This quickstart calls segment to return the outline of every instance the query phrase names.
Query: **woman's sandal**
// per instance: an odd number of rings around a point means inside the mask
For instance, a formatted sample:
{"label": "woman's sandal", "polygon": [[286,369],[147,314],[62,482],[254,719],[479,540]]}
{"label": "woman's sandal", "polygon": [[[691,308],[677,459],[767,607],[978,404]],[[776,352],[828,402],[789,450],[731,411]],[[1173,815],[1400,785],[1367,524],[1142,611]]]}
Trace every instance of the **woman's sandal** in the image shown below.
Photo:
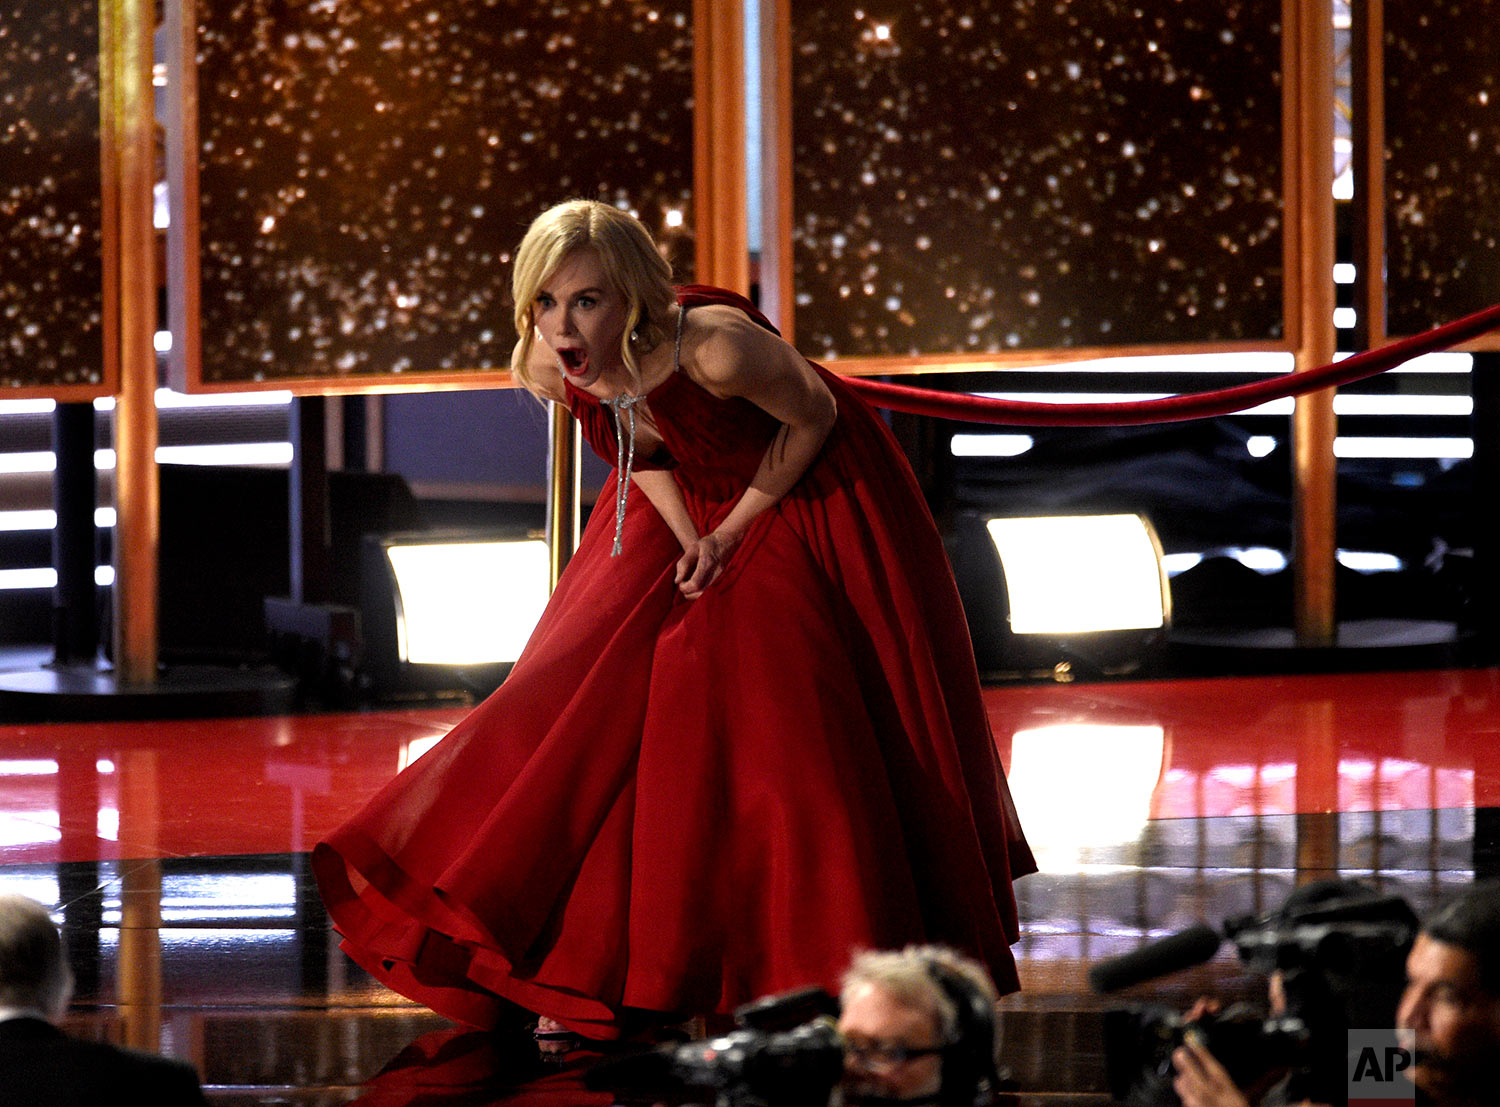
{"label": "woman's sandal", "polygon": [[582,1044],[582,1036],[576,1032],[569,1029],[556,1020],[545,1016],[540,1016],[533,1031],[533,1037],[537,1044],[540,1052],[544,1054],[558,1054],[568,1052]]}

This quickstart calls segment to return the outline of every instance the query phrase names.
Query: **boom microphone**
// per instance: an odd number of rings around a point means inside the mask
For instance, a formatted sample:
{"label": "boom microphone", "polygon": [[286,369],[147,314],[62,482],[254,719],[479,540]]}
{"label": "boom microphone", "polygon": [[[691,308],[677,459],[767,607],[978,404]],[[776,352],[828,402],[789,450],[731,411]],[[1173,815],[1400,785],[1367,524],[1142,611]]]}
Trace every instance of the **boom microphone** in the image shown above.
{"label": "boom microphone", "polygon": [[1207,924],[1200,923],[1183,931],[1149,943],[1134,952],[1099,962],[1089,972],[1090,985],[1096,992],[1108,993],[1203,963],[1213,957],[1222,942],[1219,933]]}

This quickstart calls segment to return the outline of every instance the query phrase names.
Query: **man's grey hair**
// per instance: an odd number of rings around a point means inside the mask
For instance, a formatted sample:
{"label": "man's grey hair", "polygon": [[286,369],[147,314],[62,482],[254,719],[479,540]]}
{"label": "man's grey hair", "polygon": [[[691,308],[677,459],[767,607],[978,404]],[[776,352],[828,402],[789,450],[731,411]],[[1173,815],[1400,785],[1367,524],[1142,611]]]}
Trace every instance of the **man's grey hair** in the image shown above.
{"label": "man's grey hair", "polygon": [[61,1017],[71,1000],[73,979],[58,930],[46,908],[30,898],[15,894],[0,894],[0,1006],[35,1009],[54,1022]]}
{"label": "man's grey hair", "polygon": [[[856,955],[842,978],[842,997],[847,999],[855,988],[865,984],[879,987],[901,1005],[933,1014],[943,1043],[955,1043],[960,1035],[960,1012],[957,1003],[939,981],[944,972],[958,977],[993,1006],[998,1000],[998,992],[987,970],[976,961],[950,948],[936,945],[910,945],[899,951],[865,951]],[[997,1019],[991,1052],[998,1055],[1000,1044]]]}

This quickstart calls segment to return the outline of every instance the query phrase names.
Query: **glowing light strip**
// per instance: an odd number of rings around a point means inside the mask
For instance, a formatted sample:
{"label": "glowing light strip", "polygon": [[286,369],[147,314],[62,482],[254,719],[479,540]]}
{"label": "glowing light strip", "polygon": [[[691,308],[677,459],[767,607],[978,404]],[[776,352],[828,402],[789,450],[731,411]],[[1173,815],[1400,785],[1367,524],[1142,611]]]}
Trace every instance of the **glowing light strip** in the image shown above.
{"label": "glowing light strip", "polygon": [[1337,415],[1421,415],[1470,416],[1473,410],[1472,397],[1463,395],[1400,395],[1344,394],[1335,394],[1334,409]]}
{"label": "glowing light strip", "polygon": [[1005,373],[1043,372],[1052,373],[1194,373],[1198,374],[1227,373],[1278,375],[1291,371],[1294,365],[1293,355],[1277,352],[1250,352],[1201,355],[1157,355],[1091,359],[1068,362],[1007,367]]}
{"label": "glowing light strip", "polygon": [[[51,590],[57,586],[57,574],[55,569],[50,567],[29,568],[0,570],[0,591],[32,591]],[[100,565],[95,567],[94,578],[96,586],[107,587],[114,583],[115,573],[112,565]]]}
{"label": "glowing light strip", "polygon": [[56,570],[51,568],[0,569],[0,591],[52,589],[56,584]]}
{"label": "glowing light strip", "polygon": [[[293,448],[290,442],[264,442],[169,446],[159,446],[154,455],[158,463],[201,465],[241,465],[245,466],[288,465],[293,457]],[[100,471],[114,470],[116,463],[115,451],[110,449],[95,450],[95,468]]]}
{"label": "glowing light strip", "polygon": [[952,437],[950,445],[952,455],[958,457],[1011,457],[1018,456],[1030,450],[1035,442],[1030,435],[1016,434],[971,435],[957,434]]}
{"label": "glowing light strip", "polygon": [[[251,392],[197,395],[185,394],[162,388],[155,392],[155,402],[158,409],[215,409],[220,408],[285,406],[291,404],[292,394],[286,391]],[[95,410],[102,412],[112,411],[115,405],[114,397],[102,397],[94,400]]]}
{"label": "glowing light strip", "polygon": [[[293,458],[293,448],[290,442],[258,442],[168,446],[159,446],[155,453],[156,462],[195,465],[281,466],[290,464]],[[0,474],[52,473],[56,468],[55,455],[50,451],[0,453]],[[106,448],[94,451],[94,463],[97,471],[112,471],[116,465],[115,450]]]}
{"label": "glowing light strip", "polygon": [[0,511],[0,532],[47,531],[54,529],[56,522],[56,513],[51,510],[14,510],[10,511]]}
{"label": "glowing light strip", "polygon": [[56,406],[55,401],[49,400],[0,400],[0,417],[15,415],[38,414],[45,414],[52,413]]}
{"label": "glowing light strip", "polygon": [[1380,459],[1466,459],[1473,457],[1473,439],[1466,437],[1437,438],[1380,437],[1340,437],[1335,439],[1334,453],[1337,458]]}
{"label": "glowing light strip", "polygon": [[[1472,414],[1472,397],[1459,395],[1353,394],[1338,393],[1334,398],[1334,413],[1343,416],[1468,416]],[[1245,416],[1260,415],[1290,416],[1294,409],[1294,398],[1284,397],[1246,409],[1235,414]]]}
{"label": "glowing light strip", "polygon": [[[1446,374],[1471,372],[1473,365],[1473,355],[1468,353],[1438,352],[1419,356],[1386,372],[1400,374],[1413,373]],[[1347,351],[1337,355],[1335,360],[1342,360],[1353,355]]]}
{"label": "glowing light strip", "polygon": [[[1342,415],[1422,416],[1428,415],[1465,416],[1472,414],[1472,397],[1460,395],[1350,394],[1339,393],[1334,398],[1335,413]],[[1065,404],[1131,402],[1161,398],[1169,393],[990,392],[985,392],[978,395],[1011,401]],[[1294,409],[1294,398],[1283,397],[1241,410],[1237,415],[1263,415],[1290,416]]]}
{"label": "glowing light strip", "polygon": [[0,474],[51,473],[56,467],[54,454],[50,451],[32,451],[0,454]]}
{"label": "glowing light strip", "polygon": [[[1202,355],[1160,355],[1091,359],[1068,362],[1008,366],[1002,371],[1008,374],[1025,373],[1194,374],[1236,374],[1274,376],[1292,372],[1294,360],[1291,354],[1275,352],[1251,352]],[[1443,351],[1419,356],[1387,372],[1397,373],[1466,373],[1472,370],[1472,354]],[[1348,350],[1337,354],[1335,360],[1340,361],[1352,355]]]}
{"label": "glowing light strip", "polygon": [[157,447],[156,460],[161,463],[204,465],[288,465],[292,461],[294,451],[291,442],[264,442],[185,446]]}
{"label": "glowing light strip", "polygon": [[[56,528],[56,512],[50,509],[43,510],[24,510],[0,511],[0,532],[20,532],[49,531]],[[115,509],[111,507],[101,507],[94,510],[94,524],[97,528],[108,529],[115,525],[116,517]]]}

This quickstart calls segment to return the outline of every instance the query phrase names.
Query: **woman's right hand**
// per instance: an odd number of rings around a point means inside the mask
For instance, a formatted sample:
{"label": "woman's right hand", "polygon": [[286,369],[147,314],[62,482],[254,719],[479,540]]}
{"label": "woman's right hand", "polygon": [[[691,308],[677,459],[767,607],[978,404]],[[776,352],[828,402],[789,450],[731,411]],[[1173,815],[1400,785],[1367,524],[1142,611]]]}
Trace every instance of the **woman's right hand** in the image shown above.
{"label": "woman's right hand", "polygon": [[734,551],[740,543],[740,536],[726,532],[722,528],[702,537],[686,547],[676,566],[675,580],[683,596],[689,600],[697,599],[722,573]]}

